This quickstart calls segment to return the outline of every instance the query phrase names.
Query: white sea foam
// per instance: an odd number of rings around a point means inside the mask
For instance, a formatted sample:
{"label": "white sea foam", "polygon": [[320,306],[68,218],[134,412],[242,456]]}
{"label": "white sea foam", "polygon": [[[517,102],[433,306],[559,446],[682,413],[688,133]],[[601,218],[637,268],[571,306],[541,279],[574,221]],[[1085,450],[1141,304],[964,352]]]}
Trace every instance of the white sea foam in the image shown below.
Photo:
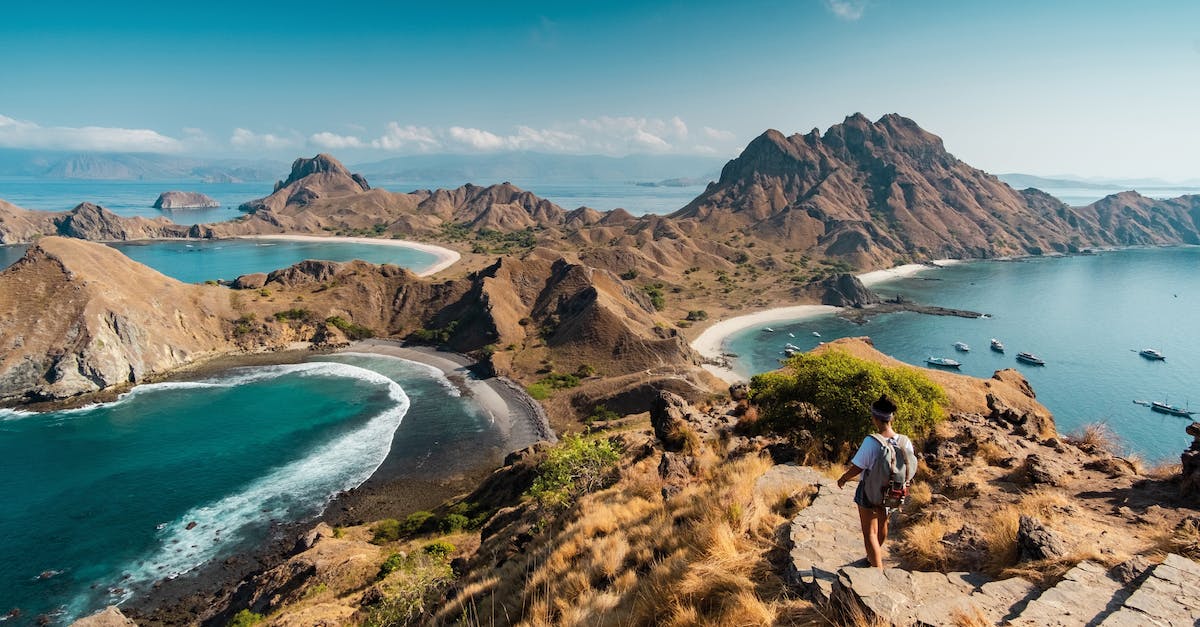
{"label": "white sea foam", "polygon": [[244,540],[244,531],[257,522],[293,519],[295,508],[309,509],[321,506],[339,492],[356,487],[371,476],[387,456],[396,430],[409,408],[409,399],[399,384],[382,374],[347,364],[332,362],[306,363],[264,367],[211,380],[218,385],[229,386],[287,375],[351,378],[386,387],[393,404],[369,420],[360,428],[327,443],[307,456],[276,468],[239,491],[218,501],[196,507],[169,523],[159,533],[159,549],[127,568],[135,583],[144,584],[191,571],[218,555],[222,546]]}
{"label": "white sea foam", "polygon": [[14,409],[0,409],[0,421],[20,419],[26,417],[36,415],[36,412],[32,412]]}
{"label": "white sea foam", "polygon": [[451,397],[461,397],[461,391],[446,375],[441,369],[435,366],[394,356],[375,353],[343,352],[336,355],[359,358],[388,360],[400,362],[411,369],[418,370],[426,374],[444,388]]}

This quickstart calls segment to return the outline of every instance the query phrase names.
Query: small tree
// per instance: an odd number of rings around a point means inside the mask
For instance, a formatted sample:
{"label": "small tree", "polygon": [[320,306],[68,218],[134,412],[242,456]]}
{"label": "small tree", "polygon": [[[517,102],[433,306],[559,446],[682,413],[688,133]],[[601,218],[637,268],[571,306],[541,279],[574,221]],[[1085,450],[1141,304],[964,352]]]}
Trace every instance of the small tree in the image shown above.
{"label": "small tree", "polygon": [[[759,409],[761,428],[782,433],[808,430],[820,440],[837,447],[846,444],[855,445],[872,430],[868,406],[880,396],[886,393],[899,407],[895,421],[895,430],[920,440],[928,435],[936,423],[944,419],[945,392],[917,369],[906,367],[888,367],[854,357],[844,351],[831,350],[818,355],[805,353],[790,357],[781,370],[757,375],[751,381],[750,399]],[[800,411],[800,403],[811,403],[820,414]]]}

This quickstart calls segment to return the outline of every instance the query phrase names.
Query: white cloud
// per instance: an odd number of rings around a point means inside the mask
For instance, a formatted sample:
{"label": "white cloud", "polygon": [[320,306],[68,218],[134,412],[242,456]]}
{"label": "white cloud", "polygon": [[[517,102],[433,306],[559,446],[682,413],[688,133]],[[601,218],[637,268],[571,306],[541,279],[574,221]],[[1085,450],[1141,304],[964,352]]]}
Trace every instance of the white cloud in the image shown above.
{"label": "white cloud", "polygon": [[461,146],[478,151],[494,151],[509,148],[509,143],[506,139],[488,131],[475,128],[466,128],[454,126],[448,130],[449,138],[455,143]]}
{"label": "white cloud", "polygon": [[368,145],[358,137],[349,135],[339,135],[328,131],[312,134],[308,140],[309,144],[321,149],[334,150],[352,148],[361,148]]}
{"label": "white cloud", "polygon": [[370,142],[371,147],[384,150],[397,151],[409,149],[415,149],[420,152],[427,152],[440,148],[442,144],[436,137],[433,131],[429,128],[410,125],[401,127],[397,122],[390,122],[384,135]]}
{"label": "white cloud", "polygon": [[736,135],[732,132],[706,126],[701,129],[705,136],[711,139],[722,141],[731,141],[735,139]]}
{"label": "white cloud", "polygon": [[394,152],[423,153],[439,151],[488,152],[523,150],[556,153],[623,155],[633,153],[709,153],[716,150],[712,146],[730,142],[735,136],[731,133],[707,127],[693,138],[686,123],[678,115],[667,118],[646,118],[627,116],[603,116],[596,118],[585,118],[544,128],[519,125],[510,133],[458,125],[436,128],[390,122],[382,135],[368,141],[357,135],[343,135],[326,131],[310,135],[308,144],[330,149],[369,148]]}
{"label": "white cloud", "polygon": [[103,151],[126,152],[178,152],[184,147],[179,140],[148,129],[133,129],[91,126],[81,127],[45,127],[33,122],[18,120],[0,114],[0,147],[60,150]]}
{"label": "white cloud", "polygon": [[271,150],[295,148],[299,143],[295,137],[282,136],[268,133],[259,134],[243,128],[236,128],[229,141],[232,146],[239,149],[252,150],[256,149]]}
{"label": "white cloud", "polygon": [[823,0],[826,8],[839,18],[848,21],[854,21],[859,19],[863,16],[869,0]]}

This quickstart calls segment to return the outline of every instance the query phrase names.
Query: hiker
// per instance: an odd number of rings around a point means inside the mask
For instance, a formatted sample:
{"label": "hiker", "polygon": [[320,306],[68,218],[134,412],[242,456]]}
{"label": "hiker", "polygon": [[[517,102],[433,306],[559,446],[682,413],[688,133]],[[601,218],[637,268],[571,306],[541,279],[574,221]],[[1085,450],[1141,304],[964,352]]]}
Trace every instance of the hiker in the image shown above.
{"label": "hiker", "polygon": [[857,504],[867,558],[871,566],[882,568],[882,547],[887,538],[889,513],[902,505],[907,494],[907,487],[916,471],[916,459],[911,440],[893,430],[892,423],[897,407],[885,394],[871,405],[870,412],[876,433],[867,436],[852,459],[850,467],[837,481],[839,488],[863,472],[853,500]]}

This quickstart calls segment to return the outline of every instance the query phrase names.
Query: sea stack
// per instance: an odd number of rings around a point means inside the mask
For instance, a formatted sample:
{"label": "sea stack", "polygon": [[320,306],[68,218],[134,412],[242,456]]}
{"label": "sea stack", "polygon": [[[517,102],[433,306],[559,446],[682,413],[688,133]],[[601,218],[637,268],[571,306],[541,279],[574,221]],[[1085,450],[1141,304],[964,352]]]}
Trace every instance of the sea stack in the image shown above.
{"label": "sea stack", "polygon": [[185,209],[208,208],[220,208],[219,202],[203,193],[182,191],[168,191],[161,194],[152,207],[159,209]]}

